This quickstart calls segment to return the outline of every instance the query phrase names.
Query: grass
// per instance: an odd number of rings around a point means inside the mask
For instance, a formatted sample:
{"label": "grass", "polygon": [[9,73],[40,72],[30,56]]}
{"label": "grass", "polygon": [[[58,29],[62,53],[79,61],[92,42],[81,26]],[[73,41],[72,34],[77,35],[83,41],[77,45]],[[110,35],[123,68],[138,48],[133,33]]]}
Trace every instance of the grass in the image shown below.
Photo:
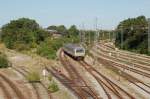
{"label": "grass", "polygon": [[34,71],[32,72],[30,72],[27,76],[28,81],[32,83],[33,82],[40,82],[40,74],[38,72]]}
{"label": "grass", "polygon": [[50,75],[48,75],[48,80],[51,81],[52,81],[52,76]]}
{"label": "grass", "polygon": [[48,89],[49,91],[53,93],[58,91],[59,89],[58,85],[56,84],[57,83],[53,81],[53,82],[49,84]]}

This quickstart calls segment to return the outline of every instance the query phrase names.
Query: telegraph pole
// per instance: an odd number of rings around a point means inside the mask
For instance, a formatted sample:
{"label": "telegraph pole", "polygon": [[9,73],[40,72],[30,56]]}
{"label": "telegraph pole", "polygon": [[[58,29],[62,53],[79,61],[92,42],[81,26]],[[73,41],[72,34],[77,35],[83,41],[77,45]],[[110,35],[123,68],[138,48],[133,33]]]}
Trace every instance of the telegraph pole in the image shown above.
{"label": "telegraph pole", "polygon": [[99,39],[99,35],[98,26],[98,20],[96,16],[95,23],[95,28],[96,32],[95,33],[95,44],[97,44]]}
{"label": "telegraph pole", "polygon": [[111,41],[111,33],[109,31],[109,41]]}
{"label": "telegraph pole", "polygon": [[91,35],[90,31],[88,35],[89,36],[88,41],[89,39],[89,48],[91,44],[90,38],[91,39],[90,35],[91,37]]}
{"label": "telegraph pole", "polygon": [[121,50],[123,47],[123,28],[121,26]]}
{"label": "telegraph pole", "polygon": [[116,33],[117,32],[113,31],[113,43],[115,43],[116,37]]}
{"label": "telegraph pole", "polygon": [[[95,34],[94,41],[94,45],[96,48],[96,50],[98,50],[97,46],[99,33],[98,30],[97,26],[98,22],[98,20],[96,16],[95,23],[95,27],[94,25],[95,29]],[[97,62],[97,57],[95,55],[94,64]]]}
{"label": "telegraph pole", "polygon": [[79,35],[80,41],[80,42],[83,46],[85,42],[85,36],[84,27],[84,23],[82,23],[81,28]]}
{"label": "telegraph pole", "polygon": [[148,18],[148,51],[150,54],[150,18]]}
{"label": "telegraph pole", "polygon": [[80,25],[79,26],[80,28],[79,35],[80,45],[82,42],[82,30]]}

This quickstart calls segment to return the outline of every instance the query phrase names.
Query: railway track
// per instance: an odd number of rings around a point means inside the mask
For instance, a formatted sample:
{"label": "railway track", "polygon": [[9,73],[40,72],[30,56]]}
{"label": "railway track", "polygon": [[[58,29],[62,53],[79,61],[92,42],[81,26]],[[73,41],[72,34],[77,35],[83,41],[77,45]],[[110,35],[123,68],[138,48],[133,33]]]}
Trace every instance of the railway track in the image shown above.
{"label": "railway track", "polygon": [[[33,87],[33,89],[34,89],[36,96],[36,99],[43,99],[44,98],[44,99],[52,99],[51,95],[49,94],[48,89],[45,87],[45,85],[42,83],[41,82],[37,82],[37,83],[31,83],[32,87]],[[25,80],[27,76],[30,73],[25,69],[24,68],[16,68],[16,67],[12,67],[13,69],[19,73],[24,77]],[[44,92],[41,92],[41,90],[44,90]],[[48,97],[45,96],[48,96]],[[44,98],[45,97],[45,98]],[[49,98],[48,98],[49,97]]]}
{"label": "railway track", "polygon": [[[122,76],[126,79],[131,83],[133,84],[145,92],[149,94],[150,94],[150,90],[149,92],[150,88],[150,86],[144,83],[136,78],[129,74],[124,72],[121,68],[132,71],[141,75],[145,75],[140,72],[141,71],[134,70],[131,68],[129,68],[122,64],[120,64],[117,62],[110,59],[109,58],[108,56],[103,56],[103,54],[97,53],[98,54],[99,54],[98,58],[99,62],[105,65],[106,66],[110,66],[114,68],[114,70],[121,71],[121,76]],[[143,87],[137,84],[136,82],[137,82],[143,85],[144,86],[146,87]],[[150,76],[148,75],[147,75],[148,77]]]}
{"label": "railway track", "polygon": [[[150,78],[150,74],[147,72],[141,71],[144,70],[148,71],[150,70],[148,68],[137,65],[134,65],[135,68],[136,67],[142,69],[142,70],[132,68],[134,67],[132,66],[132,67],[129,65],[123,63],[119,63],[120,61],[120,59],[116,59],[115,57],[110,56],[106,54],[101,53],[103,52],[98,52],[94,50],[97,54],[106,58],[112,61],[114,62],[112,63],[117,62],[118,64],[122,64],[121,65],[117,65],[116,63],[116,67],[117,66],[124,69],[129,70],[140,75],[144,76],[148,78]],[[147,69],[148,70],[146,70],[146,69]]]}
{"label": "railway track", "polygon": [[16,83],[11,80],[6,76],[5,75],[4,73],[0,72],[0,78],[1,82],[0,80],[0,85],[3,89],[6,95],[6,98],[9,99],[17,98],[18,99],[26,99],[27,98],[23,93],[20,88],[18,88]]}
{"label": "railway track", "polygon": [[[145,65],[137,63],[136,64],[136,59],[126,58],[128,57],[124,56],[119,55],[119,57],[115,51],[115,53],[111,52],[112,54],[112,55],[108,57],[110,58],[119,62],[120,62],[124,63],[128,65],[128,67],[130,67],[134,68],[132,67],[137,68],[137,70],[145,71],[147,74],[149,73],[150,69],[149,65]],[[106,52],[104,49],[100,48],[99,47],[100,50],[96,52],[100,53],[101,51],[101,55],[102,54],[106,56],[107,55],[108,56],[109,51]],[[130,60],[135,60],[133,61],[128,61]],[[144,63],[143,61],[142,63]],[[106,54],[104,54],[104,53],[105,53]],[[132,66],[131,67],[131,65],[132,65]]]}
{"label": "railway track", "polygon": [[[131,99],[135,99],[132,95],[127,92],[119,86],[100,73],[96,70],[90,66],[86,63],[84,62],[80,62],[81,65],[84,66],[84,67],[97,81],[102,87],[106,94],[108,99],[111,99],[115,97],[118,99],[124,99],[122,98],[126,99],[127,98]],[[64,68],[68,71],[69,71],[70,74],[71,72],[70,77],[76,79],[77,77],[81,77],[76,75],[79,75],[74,67],[73,67],[69,64],[68,60],[62,60],[63,58],[64,57],[60,56],[62,58],[60,58],[62,62],[66,62],[67,63],[63,63],[65,67],[66,65],[67,67]],[[67,66],[68,64],[69,66]],[[98,75],[100,76],[97,76]]]}
{"label": "railway track", "polygon": [[[0,89],[1,87],[0,92],[2,93],[1,98],[5,99],[3,98],[7,99],[10,99],[11,98],[11,94],[10,96],[8,89],[7,91],[7,87],[2,83],[2,80],[0,80],[1,81],[0,84]],[[1,79],[1,78],[0,77],[0,79]]]}
{"label": "railway track", "polygon": [[78,85],[79,88],[83,86],[84,86],[84,90],[82,89],[85,94],[86,92],[88,97],[88,93],[90,97],[91,95],[91,98],[95,99],[99,99],[99,97],[93,89],[87,85],[86,81],[82,78],[74,67],[75,66],[71,66],[73,65],[69,63],[69,59],[68,61],[67,58],[64,54],[62,50],[60,53],[60,60],[64,67],[66,69],[70,76],[70,79],[77,85]]}
{"label": "railway track", "polygon": [[[22,69],[16,67],[12,67],[12,69],[13,69],[23,76],[23,77],[27,82],[26,78],[27,76],[27,72],[26,74]],[[36,96],[34,96],[38,99],[40,99],[39,96],[39,95],[36,89],[32,83],[31,84],[33,90],[34,88],[34,92]]]}
{"label": "railway track", "polygon": [[69,89],[80,99],[85,99],[88,97],[86,96],[85,95],[84,93],[83,95],[82,88],[85,86],[82,86],[82,87],[78,85],[70,79],[65,75],[59,72],[59,70],[58,72],[56,68],[52,67],[52,69],[47,68],[47,72],[48,71],[54,76],[64,85]]}
{"label": "railway track", "polygon": [[[128,58],[130,57],[130,59],[134,59],[135,62],[135,60],[141,63],[147,65],[145,64],[150,65],[149,63],[150,59],[150,56],[142,55],[134,53],[121,50],[118,50],[117,53],[123,56],[127,56],[125,57]],[[100,43],[100,46],[104,46],[102,47],[106,49],[104,50],[108,52],[109,51],[110,53],[110,51],[114,53],[116,53],[115,48],[111,49],[113,48],[109,45],[108,44],[104,44]]]}
{"label": "railway track", "polygon": [[127,54],[120,53],[117,51],[113,51],[107,50],[106,46],[100,45],[102,46],[97,46],[99,50],[100,51],[106,54],[111,53],[111,57],[112,57],[117,60],[120,61],[127,63],[128,65],[132,65],[131,64],[135,67],[141,69],[142,69],[149,72],[150,70],[150,66],[149,68],[150,64],[149,62],[144,62],[146,61],[139,59],[141,60],[135,59],[137,58],[131,55],[132,56],[125,55]]}
{"label": "railway track", "polygon": [[[120,75],[124,77],[126,79],[131,83],[133,84],[145,92],[149,94],[150,94],[150,93],[149,89],[150,91],[150,86],[144,83],[131,75],[127,73],[120,69],[121,68],[119,68],[115,66],[119,64],[115,64],[111,62],[110,62],[107,60],[105,60],[101,58],[97,59],[102,62],[101,63],[105,65],[106,66],[111,66],[116,67],[114,69],[118,71],[121,71],[121,74]],[[138,83],[140,83],[144,86],[146,87],[143,87],[137,84]],[[146,89],[145,90],[145,88],[146,88]]]}
{"label": "railway track", "polygon": [[85,62],[83,61],[81,61],[80,64],[92,75],[103,88],[107,95],[107,97],[108,99],[112,99],[113,96],[110,95],[110,90],[117,98],[122,99],[126,99],[122,96],[126,96],[126,98],[129,97],[127,98],[134,99],[134,97],[127,92],[116,84],[110,80],[102,74],[99,72],[94,68]]}

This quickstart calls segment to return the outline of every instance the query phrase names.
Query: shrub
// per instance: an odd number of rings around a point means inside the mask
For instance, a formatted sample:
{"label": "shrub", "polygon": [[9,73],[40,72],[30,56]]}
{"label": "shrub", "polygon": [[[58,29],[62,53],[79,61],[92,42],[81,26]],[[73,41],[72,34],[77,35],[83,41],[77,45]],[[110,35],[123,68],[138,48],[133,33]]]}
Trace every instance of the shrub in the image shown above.
{"label": "shrub", "polygon": [[48,77],[49,82],[50,81],[52,81],[52,76],[50,74]]}
{"label": "shrub", "polygon": [[14,49],[16,49],[18,51],[29,50],[30,48],[28,47],[30,46],[23,43],[18,43],[17,41],[14,45]]}
{"label": "shrub", "polygon": [[9,63],[5,54],[4,56],[1,52],[0,55],[0,68],[7,68],[9,65]]}
{"label": "shrub", "polygon": [[45,43],[41,43],[39,47],[37,49],[37,54],[38,54],[49,59],[55,59],[56,57],[56,51],[52,49],[49,45]]}
{"label": "shrub", "polygon": [[30,48],[35,48],[38,43],[39,45],[39,42],[41,42],[45,40],[49,35],[48,35],[49,33],[43,29],[41,29],[38,23],[34,20],[26,18],[19,18],[21,19],[11,21],[11,22],[3,26],[2,27],[2,31],[0,35],[0,40],[5,44],[7,48],[19,50],[19,51],[24,50],[28,50]]}
{"label": "shrub", "polygon": [[34,72],[29,73],[27,76],[28,81],[31,82],[40,82],[40,74],[38,72],[32,71]]}
{"label": "shrub", "polygon": [[58,85],[54,82],[48,86],[48,90],[53,93],[53,92],[57,92],[59,89]]}

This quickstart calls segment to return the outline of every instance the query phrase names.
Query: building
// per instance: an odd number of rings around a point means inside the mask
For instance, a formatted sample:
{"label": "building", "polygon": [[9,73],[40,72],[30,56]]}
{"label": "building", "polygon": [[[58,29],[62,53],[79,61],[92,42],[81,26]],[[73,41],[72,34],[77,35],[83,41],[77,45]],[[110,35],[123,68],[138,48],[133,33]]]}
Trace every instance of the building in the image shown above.
{"label": "building", "polygon": [[62,37],[62,33],[61,33],[56,30],[45,29],[46,31],[50,33],[50,36],[51,34],[54,38],[58,38]]}

